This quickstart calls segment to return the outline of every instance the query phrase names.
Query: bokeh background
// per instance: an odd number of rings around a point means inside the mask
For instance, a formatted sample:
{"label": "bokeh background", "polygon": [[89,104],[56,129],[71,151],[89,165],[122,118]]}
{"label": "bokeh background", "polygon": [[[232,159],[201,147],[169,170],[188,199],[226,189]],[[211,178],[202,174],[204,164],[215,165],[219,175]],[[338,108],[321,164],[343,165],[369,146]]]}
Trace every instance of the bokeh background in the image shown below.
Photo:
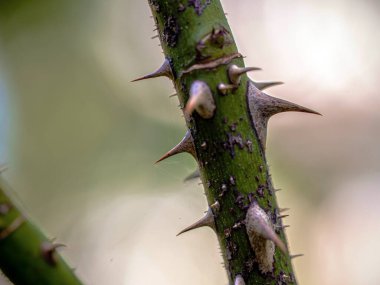
{"label": "bokeh background", "polygon": [[[183,178],[195,169],[196,164],[189,156],[180,155],[155,166],[153,162],[182,138],[186,128],[176,98],[167,98],[173,91],[171,83],[163,78],[131,84],[130,80],[159,66],[163,58],[158,39],[153,39],[153,23],[147,1],[115,0],[104,1],[98,0],[0,0],[0,163],[8,163],[9,169],[3,176],[12,188],[11,194],[28,214],[48,235],[68,245],[63,254],[86,284],[227,284],[214,234],[205,228],[176,238],[176,233],[202,215],[207,206],[199,182],[183,183]],[[291,216],[285,221],[292,226],[287,231],[292,253],[305,253],[305,257],[294,260],[299,284],[318,285],[380,285],[380,191],[380,117],[379,113],[380,29],[380,2],[373,0],[296,0],[292,1],[258,0],[224,0],[223,3],[240,50],[246,57],[246,64],[261,67],[265,70],[250,75],[257,80],[282,80],[287,84],[270,89],[268,93],[320,111],[323,117],[300,114],[280,114],[271,120],[268,141],[268,158],[276,187],[284,189],[278,195],[280,206],[291,208]],[[4,277],[0,283],[8,284]]]}

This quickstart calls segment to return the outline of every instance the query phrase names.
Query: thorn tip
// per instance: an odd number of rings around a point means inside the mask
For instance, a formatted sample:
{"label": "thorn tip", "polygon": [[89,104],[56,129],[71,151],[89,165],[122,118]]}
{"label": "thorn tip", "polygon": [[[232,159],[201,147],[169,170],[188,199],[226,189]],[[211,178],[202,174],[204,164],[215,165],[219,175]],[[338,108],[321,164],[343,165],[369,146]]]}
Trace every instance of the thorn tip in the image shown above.
{"label": "thorn tip", "polygon": [[133,80],[130,82],[135,82],[147,79],[159,77],[163,76],[168,77],[168,78],[173,80],[173,75],[169,60],[165,58],[164,62],[161,67],[154,72],[141,77]]}

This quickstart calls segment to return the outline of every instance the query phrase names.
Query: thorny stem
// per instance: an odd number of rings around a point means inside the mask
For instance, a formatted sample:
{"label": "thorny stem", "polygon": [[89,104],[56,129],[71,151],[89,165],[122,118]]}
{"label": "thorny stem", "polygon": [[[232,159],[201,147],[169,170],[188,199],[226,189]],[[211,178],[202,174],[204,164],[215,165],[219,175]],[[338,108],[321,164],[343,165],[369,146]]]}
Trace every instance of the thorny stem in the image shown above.
{"label": "thorny stem", "polygon": [[246,284],[296,284],[291,262],[290,256],[282,253],[276,245],[272,272],[262,273],[259,268],[256,257],[245,228],[244,222],[248,208],[252,201],[257,201],[259,205],[269,216],[281,240],[286,244],[286,239],[281,220],[275,194],[268,171],[264,150],[253,124],[247,102],[248,77],[243,73],[240,81],[228,92],[222,92],[217,86],[222,83],[226,85],[234,83],[228,75],[228,68],[232,63],[244,68],[243,57],[239,54],[224,12],[219,0],[193,1],[148,0],[158,31],[165,57],[169,60],[172,71],[172,78],[182,109],[188,100],[192,83],[199,79],[207,84],[213,95],[216,107],[215,115],[210,119],[203,118],[196,112],[187,117],[186,123],[193,137],[196,155],[209,206],[218,201],[220,206],[215,216],[215,229],[220,245],[230,284],[242,276]]}
{"label": "thorny stem", "polygon": [[73,270],[67,265],[55,250],[62,245],[58,244],[54,244],[50,241],[21,213],[7,196],[5,190],[6,186],[3,180],[0,180],[0,270],[8,277],[10,281],[17,285],[78,285],[82,284],[73,272]]}

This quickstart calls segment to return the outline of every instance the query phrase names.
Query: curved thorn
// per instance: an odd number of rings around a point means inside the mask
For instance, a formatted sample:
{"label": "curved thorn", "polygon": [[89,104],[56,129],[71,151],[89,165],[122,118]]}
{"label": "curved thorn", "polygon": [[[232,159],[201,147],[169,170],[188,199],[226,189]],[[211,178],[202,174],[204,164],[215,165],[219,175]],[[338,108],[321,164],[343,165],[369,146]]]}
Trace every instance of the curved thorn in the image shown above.
{"label": "curved thorn", "polygon": [[189,153],[195,157],[196,157],[194,145],[190,130],[188,130],[183,138],[180,143],[170,150],[163,156],[158,160],[155,162],[156,164],[174,155],[185,152]]}
{"label": "curved thorn", "polygon": [[253,201],[247,212],[246,217],[246,221],[245,221],[247,233],[250,239],[252,245],[254,243],[257,236],[261,237],[265,239],[270,240],[284,253],[288,253],[285,244],[275,232],[273,226],[269,217],[264,210],[260,207],[256,201]]}
{"label": "curved thorn", "polygon": [[238,67],[237,65],[233,64],[228,69],[228,76],[230,81],[233,85],[237,85],[240,83],[242,74],[252,71],[259,70],[261,70],[261,68],[253,67]]}
{"label": "curved thorn", "polygon": [[165,60],[161,67],[154,72],[139,78],[133,80],[130,82],[134,82],[147,79],[159,77],[164,76],[170,78],[168,79],[173,79],[173,74],[171,68],[170,63],[168,59],[165,59]]}
{"label": "curved thorn", "polygon": [[290,255],[290,258],[293,259],[295,258],[304,256],[304,254],[296,254],[294,255]]}
{"label": "curved thorn", "polygon": [[178,236],[184,233],[198,228],[207,226],[208,227],[214,228],[215,223],[214,222],[214,215],[212,210],[210,206],[209,208],[204,217],[203,217],[199,220],[193,224],[181,231],[176,235]]}
{"label": "curved thorn", "polygon": [[46,262],[52,265],[55,265],[57,261],[56,258],[55,253],[58,248],[62,247],[66,247],[66,245],[62,244],[55,244],[46,241],[41,244],[41,251],[42,255]]}
{"label": "curved thorn", "polygon": [[272,81],[266,82],[258,82],[252,81],[256,88],[262,91],[263,90],[264,90],[271,87],[284,84],[285,83],[280,81],[276,81],[270,82]]}
{"label": "curved thorn", "polygon": [[184,112],[189,117],[195,109],[202,118],[207,119],[213,117],[216,108],[213,96],[209,87],[204,81],[196,80],[191,84],[189,98],[185,107]]}

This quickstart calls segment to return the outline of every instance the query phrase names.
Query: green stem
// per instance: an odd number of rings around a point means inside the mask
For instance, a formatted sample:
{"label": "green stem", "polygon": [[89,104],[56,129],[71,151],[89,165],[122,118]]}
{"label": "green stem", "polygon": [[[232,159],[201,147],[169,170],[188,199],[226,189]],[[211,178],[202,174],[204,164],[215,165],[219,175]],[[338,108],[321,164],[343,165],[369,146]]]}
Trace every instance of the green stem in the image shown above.
{"label": "green stem", "polygon": [[[243,75],[237,88],[225,95],[220,92],[217,87],[219,83],[230,84],[227,67],[233,63],[243,68],[244,62],[239,53],[219,0],[205,1],[190,1],[148,0],[157,26],[165,57],[170,60],[173,76],[173,81],[182,107],[184,107],[189,98],[190,87],[196,79],[207,83],[215,99],[216,111],[212,119],[204,119],[195,112],[187,121],[187,125],[191,132],[194,141],[196,156],[209,205],[219,202],[220,208],[215,218],[215,229],[220,245],[230,284],[234,283],[235,278],[239,275],[243,277],[246,284],[296,284],[289,255],[283,253],[276,247],[272,272],[263,274],[260,270],[245,227],[243,223],[250,203],[254,200],[269,214],[274,225],[282,226],[281,220],[277,218],[279,212],[266,161],[264,151],[253,124],[247,101],[247,76]],[[286,245],[286,236],[281,226],[276,232]]]}
{"label": "green stem", "polygon": [[40,231],[37,227],[27,220],[7,196],[4,190],[6,188],[4,182],[0,180],[0,269],[14,284],[31,285],[78,285],[82,284],[73,272],[73,270],[67,265],[56,251],[57,245],[52,244]]}

